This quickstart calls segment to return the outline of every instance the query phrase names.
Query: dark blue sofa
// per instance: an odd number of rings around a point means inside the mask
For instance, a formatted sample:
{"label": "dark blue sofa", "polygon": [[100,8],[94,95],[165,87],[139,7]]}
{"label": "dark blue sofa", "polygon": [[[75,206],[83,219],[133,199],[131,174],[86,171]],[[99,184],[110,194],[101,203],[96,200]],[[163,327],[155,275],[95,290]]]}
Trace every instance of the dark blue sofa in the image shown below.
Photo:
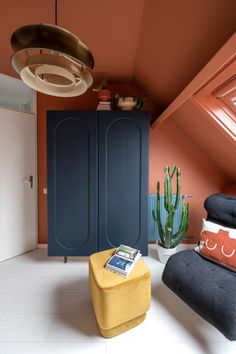
{"label": "dark blue sofa", "polygon": [[[236,339],[236,273],[212,262],[205,259],[193,250],[180,252],[170,257],[165,267],[162,278],[163,282],[174,292],[197,313],[214,326],[227,338],[232,341]],[[228,196],[221,194],[214,194],[207,198],[204,205],[207,211],[207,220],[226,226],[236,228],[236,197]]]}

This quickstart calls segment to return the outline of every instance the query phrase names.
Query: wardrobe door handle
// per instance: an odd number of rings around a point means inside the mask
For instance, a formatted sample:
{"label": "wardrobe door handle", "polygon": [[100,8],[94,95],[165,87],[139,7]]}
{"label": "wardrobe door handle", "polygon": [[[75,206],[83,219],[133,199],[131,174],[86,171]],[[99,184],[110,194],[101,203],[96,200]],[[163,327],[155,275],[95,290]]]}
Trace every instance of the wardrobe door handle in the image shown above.
{"label": "wardrobe door handle", "polygon": [[30,188],[33,188],[33,177],[31,174],[29,177],[24,180],[25,184],[26,182],[30,184]]}

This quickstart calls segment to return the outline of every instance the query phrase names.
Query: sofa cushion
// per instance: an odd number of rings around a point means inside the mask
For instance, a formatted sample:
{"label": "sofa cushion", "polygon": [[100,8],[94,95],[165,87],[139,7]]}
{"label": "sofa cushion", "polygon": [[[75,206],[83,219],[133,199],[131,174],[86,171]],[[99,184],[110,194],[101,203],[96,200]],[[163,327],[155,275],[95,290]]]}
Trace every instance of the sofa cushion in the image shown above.
{"label": "sofa cushion", "polygon": [[205,200],[204,206],[208,214],[207,215],[207,220],[212,221],[221,225],[229,227],[236,228],[236,196],[232,196],[228,195],[220,194],[217,193],[210,196]]}
{"label": "sofa cushion", "polygon": [[170,257],[165,267],[162,278],[163,282],[184,301],[195,311],[207,321],[217,328],[221,332],[230,340],[236,340],[236,273],[209,261],[202,257],[193,250],[189,251],[182,251]]}
{"label": "sofa cushion", "polygon": [[195,247],[195,251],[199,253],[204,257],[213,261],[234,271],[236,271],[236,229],[231,228],[220,225],[203,219],[202,228],[199,245]]}
{"label": "sofa cushion", "polygon": [[228,227],[203,219],[202,225],[202,229],[201,232],[205,231],[209,231],[214,233],[218,233],[219,229],[224,230],[229,232],[229,237],[234,238],[236,239],[236,228],[232,228]]}
{"label": "sofa cushion", "polygon": [[219,229],[218,233],[207,231],[203,231],[200,236],[200,240],[199,245],[194,249],[203,256],[219,264],[232,270],[232,271],[236,271],[236,239],[229,236],[229,232],[225,230]]}

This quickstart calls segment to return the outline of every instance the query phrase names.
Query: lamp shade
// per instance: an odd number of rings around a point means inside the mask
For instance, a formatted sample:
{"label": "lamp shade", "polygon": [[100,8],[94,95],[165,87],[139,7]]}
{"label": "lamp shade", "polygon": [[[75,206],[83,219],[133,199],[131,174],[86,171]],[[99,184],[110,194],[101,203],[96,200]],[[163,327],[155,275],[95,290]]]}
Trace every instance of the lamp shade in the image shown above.
{"label": "lamp shade", "polygon": [[91,71],[94,65],[94,60],[90,51],[80,39],[70,32],[58,26],[47,24],[34,24],[20,27],[12,34],[11,43],[14,52],[11,58],[11,63],[14,70],[19,74],[21,78],[27,85],[36,90],[44,93],[50,95],[62,97],[71,97],[81,95],[92,85],[93,81]]}

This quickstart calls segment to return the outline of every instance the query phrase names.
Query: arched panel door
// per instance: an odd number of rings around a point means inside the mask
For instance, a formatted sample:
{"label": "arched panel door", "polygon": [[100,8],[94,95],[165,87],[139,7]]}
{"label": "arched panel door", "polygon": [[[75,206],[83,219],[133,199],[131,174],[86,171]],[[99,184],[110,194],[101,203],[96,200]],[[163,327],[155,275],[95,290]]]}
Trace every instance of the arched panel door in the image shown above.
{"label": "arched panel door", "polygon": [[140,249],[143,255],[147,255],[147,236],[148,180],[148,138],[149,128],[148,115],[146,111],[118,112],[99,112],[99,248],[100,250],[118,246],[122,243]]}
{"label": "arched panel door", "polygon": [[48,167],[48,221],[49,225],[48,248],[48,254],[55,256],[69,256],[88,255],[97,251],[97,155],[97,116],[96,112],[72,111],[49,111],[47,115]]}

